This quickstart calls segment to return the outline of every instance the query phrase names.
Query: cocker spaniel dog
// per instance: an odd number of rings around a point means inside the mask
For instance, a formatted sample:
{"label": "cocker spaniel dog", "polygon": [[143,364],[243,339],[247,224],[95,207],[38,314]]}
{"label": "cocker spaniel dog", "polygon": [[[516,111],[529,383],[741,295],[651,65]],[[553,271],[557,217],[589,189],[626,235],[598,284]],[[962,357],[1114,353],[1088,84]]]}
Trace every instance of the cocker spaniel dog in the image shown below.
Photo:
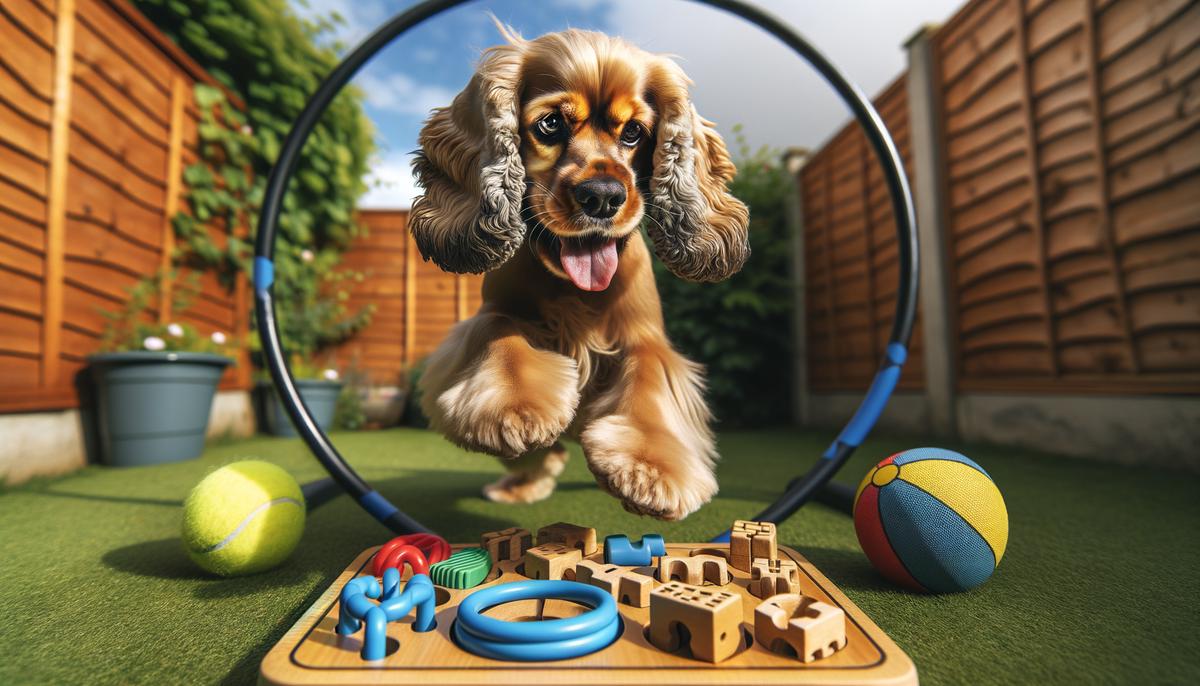
{"label": "cocker spaniel dog", "polygon": [[639,228],[643,224],[659,259],[679,278],[709,283],[737,273],[748,256],[748,209],[726,190],[736,170],[712,124],[698,115],[689,98],[689,79],[672,59],[647,53],[619,38],[573,29],[529,40],[501,27],[508,44],[486,49],[471,81],[448,107],[435,109],[422,129],[414,169],[425,194],[414,201],[409,225],[421,254],[450,273],[486,273],[480,312],[457,325],[428,361],[422,380],[422,405],[433,427],[459,446],[503,457],[509,474],[483,490],[489,500],[532,503],[550,495],[568,457],[559,437],[577,438],[598,483],[632,512],[670,520],[681,519],[708,502],[718,489],[713,472],[716,453],[701,368],[678,353],[667,338],[648,247]]}

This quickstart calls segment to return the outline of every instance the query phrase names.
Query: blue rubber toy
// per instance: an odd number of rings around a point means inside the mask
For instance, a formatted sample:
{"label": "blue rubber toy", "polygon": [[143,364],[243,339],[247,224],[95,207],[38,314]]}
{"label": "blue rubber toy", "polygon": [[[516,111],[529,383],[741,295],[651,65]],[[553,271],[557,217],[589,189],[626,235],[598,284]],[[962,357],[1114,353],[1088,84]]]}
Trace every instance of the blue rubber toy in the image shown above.
{"label": "blue rubber toy", "polygon": [[[488,587],[474,592],[460,603],[452,632],[454,639],[461,648],[480,656],[503,661],[550,661],[577,658],[600,650],[611,644],[620,633],[621,623],[615,600],[609,592],[592,585],[562,580],[527,580]],[[588,612],[570,618],[522,622],[507,621],[483,615],[487,609],[510,602],[529,599],[563,599],[579,603],[591,608]]]}
{"label": "blue rubber toy", "polygon": [[[405,617],[416,607],[416,618],[412,625],[413,632],[426,632],[435,629],[435,591],[433,583],[427,575],[421,574],[414,575],[400,591],[400,571],[395,568],[389,568],[384,572],[382,589],[378,580],[372,576],[364,576],[353,579],[344,586],[340,596],[339,620],[336,631],[341,636],[352,635],[365,625],[365,635],[360,656],[365,660],[382,660],[386,655],[386,626],[388,622],[397,621]],[[377,604],[369,599],[380,599]]]}
{"label": "blue rubber toy", "polygon": [[663,537],[657,534],[645,534],[637,544],[633,544],[626,535],[611,535],[606,537],[604,543],[604,558],[606,563],[624,566],[648,566],[654,563],[652,557],[659,557],[666,554],[665,543]]}

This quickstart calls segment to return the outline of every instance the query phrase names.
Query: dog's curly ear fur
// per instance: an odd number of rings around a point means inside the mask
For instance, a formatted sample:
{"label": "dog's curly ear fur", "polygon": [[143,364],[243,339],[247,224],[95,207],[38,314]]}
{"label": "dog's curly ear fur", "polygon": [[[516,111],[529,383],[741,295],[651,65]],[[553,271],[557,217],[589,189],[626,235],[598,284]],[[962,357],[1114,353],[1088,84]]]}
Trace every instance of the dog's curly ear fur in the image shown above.
{"label": "dog's curly ear fur", "polygon": [[687,280],[703,282],[720,281],[739,271],[750,254],[747,231],[749,214],[745,205],[729,193],[727,185],[737,172],[723,142],[711,123],[698,115],[688,95],[689,79],[671,59],[661,57],[649,66],[648,93],[658,113],[647,207],[652,221],[646,226],[658,257],[675,275]]}
{"label": "dog's curly ear fur", "polygon": [[458,273],[481,273],[500,266],[515,253],[523,241],[526,228],[521,216],[525,174],[519,151],[519,83],[524,41],[514,34],[509,38],[514,43],[488,49],[469,84],[448,107],[436,109],[423,127],[413,167],[425,194],[415,199],[410,214],[410,229],[422,256],[447,271]]}

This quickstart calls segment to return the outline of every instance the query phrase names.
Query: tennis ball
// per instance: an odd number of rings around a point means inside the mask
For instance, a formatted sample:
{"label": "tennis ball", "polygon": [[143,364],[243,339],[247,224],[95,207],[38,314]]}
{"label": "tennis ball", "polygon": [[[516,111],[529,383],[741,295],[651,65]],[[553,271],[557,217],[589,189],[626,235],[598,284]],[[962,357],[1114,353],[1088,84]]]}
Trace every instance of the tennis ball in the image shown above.
{"label": "tennis ball", "polygon": [[306,508],[299,485],[288,472],[270,463],[252,460],[232,463],[211,473],[195,486],[184,503],[182,538],[190,558],[203,569],[222,576],[246,575],[268,570],[283,562],[294,550],[303,532]]}

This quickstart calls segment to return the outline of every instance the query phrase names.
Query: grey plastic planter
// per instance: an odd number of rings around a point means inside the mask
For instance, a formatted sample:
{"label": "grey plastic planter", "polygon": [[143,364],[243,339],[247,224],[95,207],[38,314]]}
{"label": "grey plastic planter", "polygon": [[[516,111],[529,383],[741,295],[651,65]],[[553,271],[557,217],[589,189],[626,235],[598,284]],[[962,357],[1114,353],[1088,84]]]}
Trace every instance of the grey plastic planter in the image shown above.
{"label": "grey plastic planter", "polygon": [[[335,413],[337,399],[343,386],[341,382],[321,380],[297,380],[295,384],[299,393],[319,426],[323,430],[328,431],[332,426]],[[267,433],[277,436],[294,437],[298,436],[273,386],[267,386],[264,402],[265,406],[264,415]]]}
{"label": "grey plastic planter", "polygon": [[203,353],[134,351],[93,355],[88,358],[95,386],[100,454],[103,462],[115,466],[134,466],[186,460],[198,457],[203,451],[206,431],[216,389],[224,370],[233,360],[219,355]]}

